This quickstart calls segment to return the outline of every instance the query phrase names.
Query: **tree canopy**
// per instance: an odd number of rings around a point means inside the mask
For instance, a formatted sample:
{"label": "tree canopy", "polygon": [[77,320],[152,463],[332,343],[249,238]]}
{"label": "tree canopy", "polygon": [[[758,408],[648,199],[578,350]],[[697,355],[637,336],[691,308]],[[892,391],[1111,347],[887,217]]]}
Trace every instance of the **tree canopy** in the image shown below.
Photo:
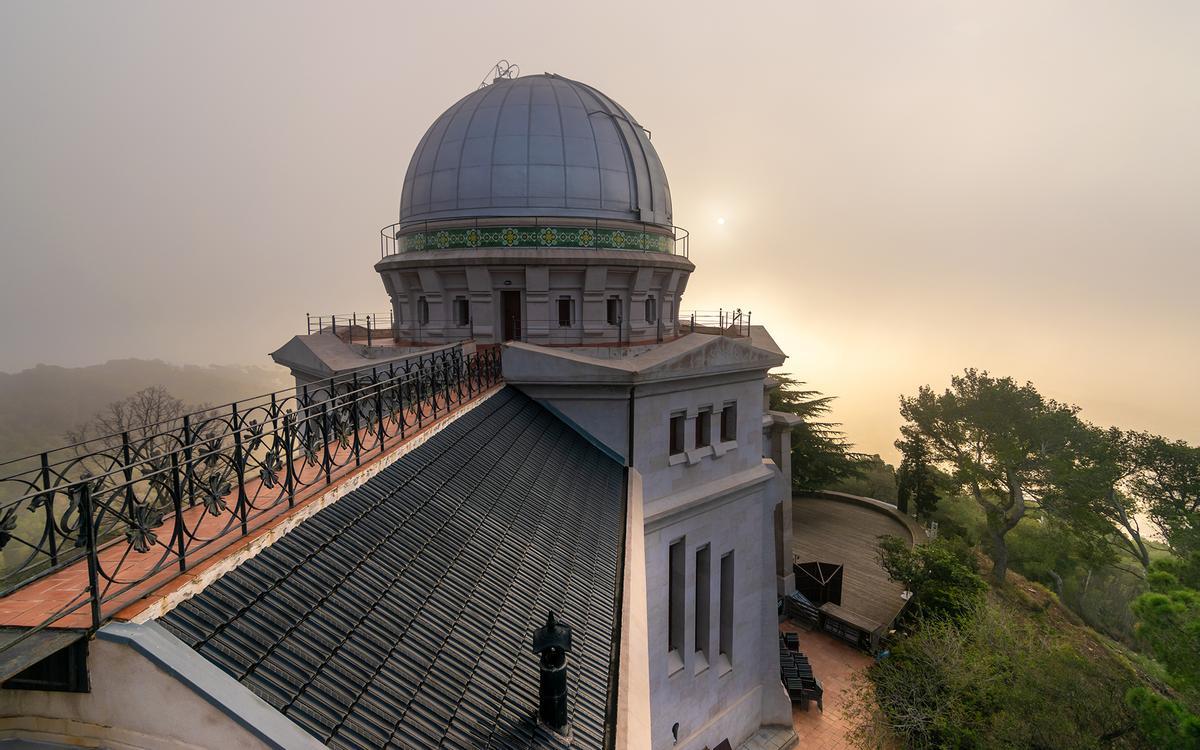
{"label": "tree canopy", "polygon": [[791,455],[793,488],[797,490],[819,489],[860,474],[859,464],[867,457],[854,451],[853,446],[845,437],[838,423],[826,420],[835,397],[825,395],[814,389],[806,388],[804,383],[786,375],[772,375],[780,383],[769,395],[769,410],[793,414],[802,418],[802,422],[793,428],[791,436]]}
{"label": "tree canopy", "polygon": [[907,421],[901,429],[903,441],[923,441],[933,462],[945,466],[955,487],[966,490],[986,514],[994,581],[1002,582],[1007,571],[1008,557],[1005,536],[1053,486],[1056,479],[1071,462],[1071,449],[1078,432],[1077,408],[1043,398],[1030,382],[1019,386],[1011,377],[996,378],[985,371],[967,369],[963,375],[953,377],[949,388],[939,395],[928,386],[921,387],[915,397],[901,397],[901,416]]}

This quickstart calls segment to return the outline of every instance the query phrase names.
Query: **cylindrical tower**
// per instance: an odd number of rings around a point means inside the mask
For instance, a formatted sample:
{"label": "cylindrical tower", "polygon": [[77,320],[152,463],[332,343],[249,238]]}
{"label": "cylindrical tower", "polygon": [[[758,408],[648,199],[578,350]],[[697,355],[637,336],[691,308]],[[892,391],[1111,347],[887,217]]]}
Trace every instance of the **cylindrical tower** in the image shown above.
{"label": "cylindrical tower", "polygon": [[403,185],[399,221],[381,232],[381,259],[376,265],[393,304],[398,342],[428,345],[471,339],[487,344],[516,339],[549,346],[623,346],[653,343],[676,336],[681,298],[693,267],[687,256],[687,233],[673,225],[670,193],[665,172],[646,130],[619,104],[590,86],[551,74],[498,79],[455,103],[432,124],[413,154]]}

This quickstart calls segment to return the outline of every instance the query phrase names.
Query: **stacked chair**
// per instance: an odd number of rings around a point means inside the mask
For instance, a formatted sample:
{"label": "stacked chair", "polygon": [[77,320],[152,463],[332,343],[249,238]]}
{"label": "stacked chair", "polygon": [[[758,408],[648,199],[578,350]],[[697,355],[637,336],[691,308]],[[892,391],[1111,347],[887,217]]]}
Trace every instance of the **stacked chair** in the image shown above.
{"label": "stacked chair", "polygon": [[785,633],[780,635],[779,648],[781,671],[781,679],[793,704],[799,703],[807,712],[810,701],[815,701],[823,713],[823,688],[821,683],[814,675],[808,659],[799,649],[799,639],[796,633]]}
{"label": "stacked chair", "polygon": [[798,591],[794,591],[783,599],[784,612],[788,618],[796,622],[810,631],[818,625],[819,611],[816,605],[810,600]]}

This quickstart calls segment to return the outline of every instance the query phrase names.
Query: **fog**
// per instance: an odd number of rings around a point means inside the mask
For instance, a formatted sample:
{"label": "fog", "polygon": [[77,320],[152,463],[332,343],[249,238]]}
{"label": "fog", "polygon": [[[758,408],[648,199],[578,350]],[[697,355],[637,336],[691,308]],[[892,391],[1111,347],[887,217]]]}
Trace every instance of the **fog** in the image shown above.
{"label": "fog", "polygon": [[1038,2],[996,3],[419,3],[4,3],[0,14],[0,371],[46,363],[78,366],[131,355],[187,363],[267,363],[266,354],[304,326],[304,314],[386,309],[386,296],[375,272],[379,227],[395,222],[404,170],[421,134],[439,113],[477,86],[495,60],[507,57],[527,73],[556,72],[594,85],[624,104],[650,131],[670,177],[676,223],[690,229],[694,273],[684,307],[751,309],[790,355],[787,370],[837,398],[836,416],[861,449],[894,458],[898,396],[972,365],[1033,382],[1047,395],[1080,404],[1089,420],[1200,441],[1200,80],[1200,3]]}

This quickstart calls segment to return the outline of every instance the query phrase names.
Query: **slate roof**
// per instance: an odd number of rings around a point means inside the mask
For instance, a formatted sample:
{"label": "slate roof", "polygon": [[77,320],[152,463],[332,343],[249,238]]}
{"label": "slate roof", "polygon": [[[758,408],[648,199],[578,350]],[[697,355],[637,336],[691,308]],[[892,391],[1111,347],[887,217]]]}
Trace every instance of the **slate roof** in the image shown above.
{"label": "slate roof", "polygon": [[161,622],[178,637],[322,741],[335,748],[407,747],[561,747],[564,743],[535,726],[538,677],[536,657],[530,651],[532,634],[551,608],[574,629],[570,679],[571,747],[599,748],[604,742],[611,661],[615,654],[623,513],[622,468],[572,429],[511,386],[490,397],[359,488],[311,517],[271,546],[165,616]]}

